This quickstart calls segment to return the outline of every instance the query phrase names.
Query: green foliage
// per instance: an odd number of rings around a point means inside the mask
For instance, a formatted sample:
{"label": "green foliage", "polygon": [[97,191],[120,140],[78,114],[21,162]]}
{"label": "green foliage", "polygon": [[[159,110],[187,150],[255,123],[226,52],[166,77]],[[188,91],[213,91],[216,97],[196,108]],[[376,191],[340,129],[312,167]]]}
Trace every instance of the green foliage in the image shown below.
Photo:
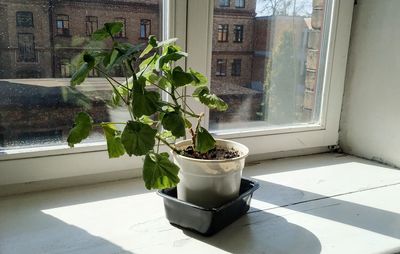
{"label": "green foliage", "polygon": [[161,154],[154,153],[150,153],[145,156],[143,171],[143,178],[147,189],[153,189],[151,188],[160,189],[170,188],[176,186],[179,182],[178,174],[179,170],[179,167],[170,161],[167,153],[159,153]]}
{"label": "green foliage", "polygon": [[123,143],[122,145],[121,136],[121,131],[117,130],[115,126],[110,123],[106,123],[101,125],[102,129],[103,127],[104,134],[106,138],[109,157],[110,158],[116,158],[121,156],[125,154],[125,149]]}
{"label": "green foliage", "polygon": [[70,147],[74,147],[75,144],[79,143],[84,139],[88,137],[92,128],[93,119],[86,113],[84,112],[79,112],[75,117],[74,127],[72,128],[70,132],[67,140],[68,144]]}
{"label": "green foliage", "polygon": [[[175,186],[179,181],[178,174],[179,168],[168,158],[168,154],[159,152],[159,144],[165,144],[176,153],[182,153],[173,145],[177,138],[185,137],[186,133],[191,133],[195,149],[203,153],[207,152],[215,147],[215,141],[211,134],[200,125],[203,113],[197,114],[187,107],[185,100],[187,95],[181,95],[182,88],[188,86],[196,88],[192,96],[211,109],[226,110],[227,104],[209,91],[207,78],[202,74],[192,69],[185,70],[176,64],[177,61],[188,56],[179,46],[175,45],[176,38],[158,42],[155,36],[150,36],[147,45],[135,45],[116,41],[114,37],[122,30],[123,24],[119,22],[107,23],[93,34],[84,51],[74,60],[75,71],[71,79],[71,86],[82,84],[92,71],[96,71],[103,76],[112,88],[111,105],[115,107],[125,107],[129,112],[131,117],[127,121],[115,123],[111,122],[95,123],[87,113],[80,112],[75,119],[75,126],[71,129],[68,139],[68,143],[71,147],[88,137],[93,127],[101,127],[107,142],[108,155],[111,159],[125,155],[145,156],[143,171],[143,177],[147,188],[166,188]],[[115,68],[121,69],[125,76],[125,82],[119,81],[112,76]],[[193,119],[198,123],[194,131],[191,123]],[[161,95],[162,91],[168,95],[169,99],[165,100]],[[107,45],[112,45],[110,49],[105,49]],[[112,44],[105,42],[112,39]]]}
{"label": "green foliage", "polygon": [[206,86],[198,86],[193,93],[193,97],[211,109],[216,109],[220,111],[226,111],[228,107],[228,104],[224,102],[224,101],[214,94],[211,94],[209,88]]}
{"label": "green foliage", "polygon": [[151,150],[152,150],[155,144],[155,137],[157,130],[152,128],[148,125],[140,122],[128,121],[128,122],[123,131],[121,136],[123,145],[126,151],[129,156],[135,155],[138,156],[147,154]]}
{"label": "green foliage", "polygon": [[199,127],[196,135],[196,139],[195,144],[196,142],[195,149],[197,151],[203,153],[207,152],[216,146],[215,145],[216,142],[212,136],[205,128],[201,127]]}

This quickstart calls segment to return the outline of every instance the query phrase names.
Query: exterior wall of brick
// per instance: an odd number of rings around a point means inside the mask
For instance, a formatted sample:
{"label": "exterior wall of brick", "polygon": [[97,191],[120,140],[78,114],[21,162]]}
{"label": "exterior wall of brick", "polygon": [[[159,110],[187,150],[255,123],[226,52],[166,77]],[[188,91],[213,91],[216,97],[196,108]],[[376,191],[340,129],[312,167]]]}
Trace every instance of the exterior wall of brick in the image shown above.
{"label": "exterior wall of brick", "polygon": [[306,68],[307,68],[306,74],[304,103],[303,110],[304,112],[303,117],[303,121],[312,121],[313,114],[316,109],[316,102],[318,69],[320,53],[321,39],[321,31],[323,27],[324,7],[324,0],[313,0],[313,11],[311,19],[311,24],[312,28],[308,32],[309,35]]}
{"label": "exterior wall of brick", "polygon": [[[7,78],[24,77],[24,73],[30,73],[36,77],[51,77],[51,61],[49,32],[48,11],[44,0],[38,0],[30,1],[28,6],[25,1],[21,0],[8,1],[2,0],[0,3],[0,14],[3,26],[1,28],[4,32],[1,36],[0,42],[2,61],[3,62],[0,66],[0,78]],[[34,35],[34,41],[36,58],[36,62],[24,62],[18,61],[18,33],[29,33]],[[33,16],[33,27],[17,27],[16,22],[16,11],[25,11],[32,12]]]}

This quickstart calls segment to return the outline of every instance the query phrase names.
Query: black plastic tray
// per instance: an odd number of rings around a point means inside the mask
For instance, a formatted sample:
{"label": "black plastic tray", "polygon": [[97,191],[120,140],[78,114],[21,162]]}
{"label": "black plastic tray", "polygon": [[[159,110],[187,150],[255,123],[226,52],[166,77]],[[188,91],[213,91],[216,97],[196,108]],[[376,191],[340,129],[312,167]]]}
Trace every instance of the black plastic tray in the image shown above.
{"label": "black plastic tray", "polygon": [[246,178],[242,178],[240,188],[239,197],[220,207],[216,208],[206,208],[199,206],[177,199],[177,192],[176,188],[166,189],[158,191],[158,194],[163,197],[166,216],[170,223],[174,226],[192,231],[206,236],[210,236],[216,233],[236,220],[243,215],[249,210],[251,198],[254,191],[259,188],[259,184],[255,181]]}

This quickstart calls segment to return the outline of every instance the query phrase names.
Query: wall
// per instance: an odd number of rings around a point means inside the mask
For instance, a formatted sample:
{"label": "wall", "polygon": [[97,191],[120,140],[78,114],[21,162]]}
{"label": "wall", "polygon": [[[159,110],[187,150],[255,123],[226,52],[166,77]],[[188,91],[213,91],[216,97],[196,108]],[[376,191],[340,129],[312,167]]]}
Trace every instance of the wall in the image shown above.
{"label": "wall", "polygon": [[358,0],[354,10],[352,30],[344,98],[340,131],[340,144],[345,152],[367,158],[372,159],[400,167],[400,57],[400,34],[398,29],[400,25],[400,18],[398,14],[400,7],[400,1],[394,0],[377,1],[373,0]]}

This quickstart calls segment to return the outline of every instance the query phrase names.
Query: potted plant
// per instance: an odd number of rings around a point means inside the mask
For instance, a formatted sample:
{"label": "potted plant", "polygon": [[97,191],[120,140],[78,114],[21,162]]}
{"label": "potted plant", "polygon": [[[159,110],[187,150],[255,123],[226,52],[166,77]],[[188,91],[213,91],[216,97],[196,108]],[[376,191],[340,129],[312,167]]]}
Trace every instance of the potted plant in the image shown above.
{"label": "potted plant", "polygon": [[[248,150],[245,146],[235,142],[224,140],[216,140],[201,124],[204,114],[194,112],[186,103],[187,95],[180,93],[183,87],[190,86],[196,88],[190,96],[211,109],[223,111],[227,109],[228,105],[209,90],[206,77],[193,69],[184,70],[174,63],[188,55],[178,46],[174,45],[176,38],[159,42],[151,35],[146,46],[119,42],[113,38],[122,30],[122,23],[116,22],[106,24],[92,35],[91,43],[108,40],[112,42],[112,46],[109,50],[101,47],[89,47],[80,54],[75,71],[71,79],[71,85],[75,86],[83,83],[90,72],[94,70],[100,73],[112,87],[112,104],[116,107],[125,107],[131,117],[125,122],[109,122],[95,123],[87,113],[81,112],[76,115],[74,125],[69,134],[67,141],[71,147],[88,137],[94,127],[102,127],[107,143],[108,154],[111,159],[125,155],[144,156],[143,177],[147,189],[162,189],[174,187],[178,184],[178,198],[205,207],[217,207],[233,199],[238,196],[242,171]],[[116,80],[111,73],[116,66],[120,67],[126,76],[124,81]],[[167,146],[172,150],[174,162],[170,160],[168,153],[158,151],[161,143]],[[176,140],[184,137],[188,133],[192,136],[188,139],[178,142]],[[163,99],[161,92],[168,94],[168,99]]]}

